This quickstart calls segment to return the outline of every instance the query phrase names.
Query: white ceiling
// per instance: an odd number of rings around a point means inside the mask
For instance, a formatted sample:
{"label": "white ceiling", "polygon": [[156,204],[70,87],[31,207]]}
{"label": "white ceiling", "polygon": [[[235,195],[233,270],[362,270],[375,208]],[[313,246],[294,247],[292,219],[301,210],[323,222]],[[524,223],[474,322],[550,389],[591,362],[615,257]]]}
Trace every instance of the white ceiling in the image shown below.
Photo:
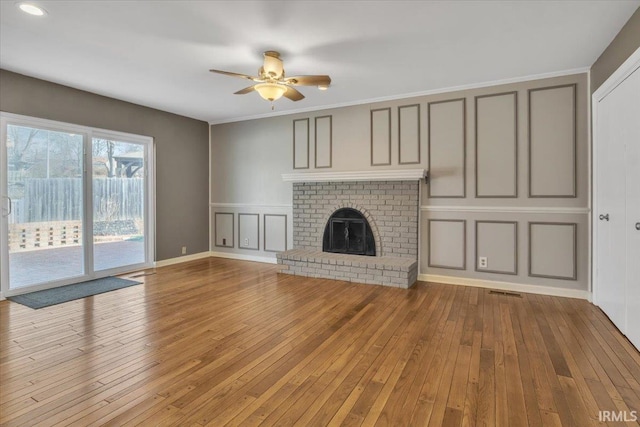
{"label": "white ceiling", "polygon": [[[357,103],[445,89],[590,67],[640,4],[640,0],[616,1],[361,1],[55,1],[33,0],[48,12],[42,19],[20,12],[14,0],[0,0],[0,68],[143,105],[215,123]],[[232,95],[236,91],[249,85],[248,81],[207,72],[213,68],[255,75],[260,67],[264,49],[281,51],[287,75],[330,74],[333,86],[324,93],[311,86],[300,88],[307,98],[295,103],[285,98],[275,102],[275,111],[256,93]]]}

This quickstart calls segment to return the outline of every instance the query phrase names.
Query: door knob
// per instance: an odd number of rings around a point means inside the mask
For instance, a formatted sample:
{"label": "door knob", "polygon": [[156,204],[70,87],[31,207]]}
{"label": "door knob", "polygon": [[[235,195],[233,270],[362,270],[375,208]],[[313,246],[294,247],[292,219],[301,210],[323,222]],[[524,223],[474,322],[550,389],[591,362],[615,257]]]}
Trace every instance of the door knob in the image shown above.
{"label": "door knob", "polygon": [[640,222],[637,222],[635,225],[636,230],[640,231]]}
{"label": "door knob", "polygon": [[609,214],[604,215],[600,214],[602,215],[599,215],[599,219],[602,220],[610,221],[609,220]]}
{"label": "door knob", "polygon": [[8,200],[8,208],[6,214],[1,215],[4,217],[8,217],[12,212],[12,199],[8,196],[2,196]]}

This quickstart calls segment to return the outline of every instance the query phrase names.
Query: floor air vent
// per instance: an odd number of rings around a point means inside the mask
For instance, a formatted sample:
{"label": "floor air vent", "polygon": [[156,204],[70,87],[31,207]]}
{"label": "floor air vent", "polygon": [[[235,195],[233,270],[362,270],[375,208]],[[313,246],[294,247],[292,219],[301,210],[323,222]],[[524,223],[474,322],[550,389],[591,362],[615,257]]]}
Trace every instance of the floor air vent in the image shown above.
{"label": "floor air vent", "polygon": [[493,294],[509,296],[517,297],[522,298],[522,295],[519,293],[505,291],[497,290],[489,290],[489,294]]}

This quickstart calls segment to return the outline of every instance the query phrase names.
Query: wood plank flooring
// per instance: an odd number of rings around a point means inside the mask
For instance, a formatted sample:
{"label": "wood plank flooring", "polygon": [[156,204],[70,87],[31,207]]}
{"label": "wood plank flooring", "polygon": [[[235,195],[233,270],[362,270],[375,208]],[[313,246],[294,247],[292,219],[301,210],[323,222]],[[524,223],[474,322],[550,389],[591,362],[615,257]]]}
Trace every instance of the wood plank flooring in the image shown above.
{"label": "wood plank flooring", "polygon": [[414,288],[407,290],[277,274],[277,266],[212,258],[157,269],[155,274],[139,278],[145,284],[35,311],[7,300],[0,302],[0,422],[1,426],[106,425],[219,426],[223,425],[474,426],[548,426],[637,425],[637,421],[603,422],[599,411],[614,411],[631,419],[640,408],[640,355],[597,307],[581,300],[525,294],[520,297],[490,294],[486,289],[419,282]]}

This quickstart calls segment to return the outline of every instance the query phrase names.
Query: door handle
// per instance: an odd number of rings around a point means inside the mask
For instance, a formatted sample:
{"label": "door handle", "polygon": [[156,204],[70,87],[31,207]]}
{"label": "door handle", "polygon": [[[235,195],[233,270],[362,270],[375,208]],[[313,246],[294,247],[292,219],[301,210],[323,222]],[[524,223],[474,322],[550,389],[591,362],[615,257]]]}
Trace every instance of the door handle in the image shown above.
{"label": "door handle", "polygon": [[8,196],[2,196],[4,197],[8,200],[9,204],[9,205],[7,213],[2,216],[7,217],[12,214],[12,199]]}
{"label": "door handle", "polygon": [[603,215],[602,213],[600,216],[599,214],[599,219],[602,220],[610,221],[609,220],[609,214]]}

